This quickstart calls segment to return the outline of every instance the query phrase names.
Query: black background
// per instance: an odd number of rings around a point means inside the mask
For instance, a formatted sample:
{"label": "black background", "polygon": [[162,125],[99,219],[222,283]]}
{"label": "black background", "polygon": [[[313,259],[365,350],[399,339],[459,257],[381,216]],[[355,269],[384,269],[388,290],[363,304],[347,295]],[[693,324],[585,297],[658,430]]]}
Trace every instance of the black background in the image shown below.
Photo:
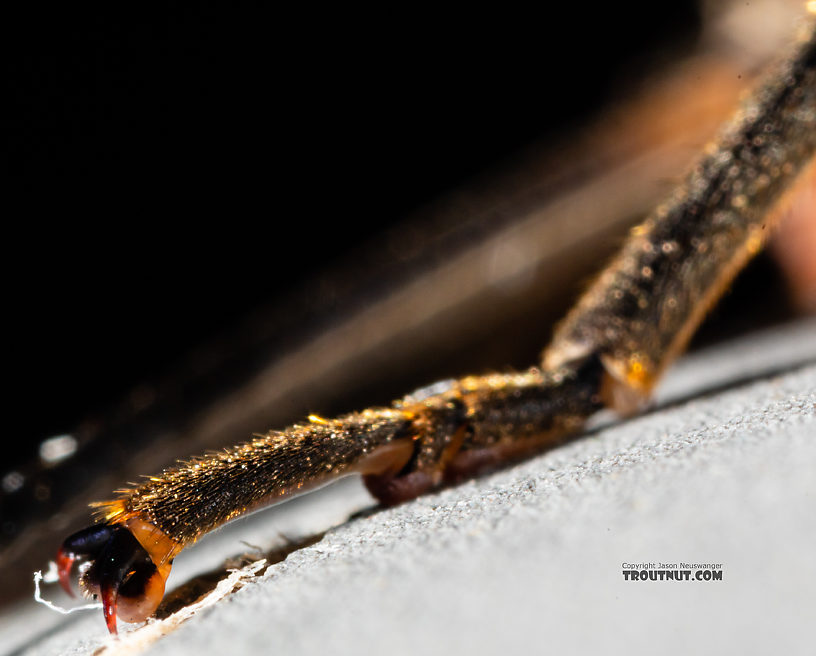
{"label": "black background", "polygon": [[672,43],[693,41],[700,24],[693,3],[675,2],[647,10],[616,4],[539,7],[540,14],[409,13],[396,7],[351,11],[313,7],[300,12],[212,7],[71,7],[56,14],[22,16],[7,19],[7,189],[4,217],[4,323],[6,327],[5,467],[32,456],[40,439],[67,430],[121,398],[138,381],[160,378],[185,352],[218,335],[255,308],[276,300],[315,274],[366,248],[380,233],[446,191],[508,160],[529,145],[570,129],[643,74],[658,68]]}

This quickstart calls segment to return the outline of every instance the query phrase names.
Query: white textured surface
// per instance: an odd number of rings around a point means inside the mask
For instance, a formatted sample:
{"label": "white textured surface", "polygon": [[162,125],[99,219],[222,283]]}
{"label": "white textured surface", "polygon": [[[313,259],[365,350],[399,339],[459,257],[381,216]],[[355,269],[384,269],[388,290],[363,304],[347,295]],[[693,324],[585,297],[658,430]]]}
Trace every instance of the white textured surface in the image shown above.
{"label": "white textured surface", "polygon": [[[816,365],[816,323],[809,321],[701,354],[682,363],[663,389],[664,406],[634,420],[603,428],[587,437],[496,474],[340,525],[315,545],[297,551],[248,586],[186,622],[144,652],[151,654],[451,654],[476,654],[602,651],[606,653],[812,653],[816,597]],[[1,643],[19,654],[86,654],[106,642],[101,614],[46,620],[39,608],[25,608],[0,620]],[[287,535],[312,532],[339,520],[345,511],[366,502],[357,486],[349,486],[260,515],[215,536],[213,554],[231,542],[233,555],[246,550],[239,539],[268,543],[283,526]],[[722,582],[632,582],[623,580],[621,562],[722,562]],[[213,559],[205,545],[189,552],[187,572],[208,568],[194,563]],[[793,366],[778,376],[762,372]],[[39,625],[30,636],[22,629]]]}

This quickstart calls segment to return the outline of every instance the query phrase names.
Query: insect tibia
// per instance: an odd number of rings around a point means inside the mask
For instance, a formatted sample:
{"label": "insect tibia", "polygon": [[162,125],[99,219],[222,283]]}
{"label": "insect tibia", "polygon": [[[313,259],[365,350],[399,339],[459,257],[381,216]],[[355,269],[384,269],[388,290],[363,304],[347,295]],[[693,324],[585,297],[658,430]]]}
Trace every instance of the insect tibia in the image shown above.
{"label": "insect tibia", "polygon": [[704,317],[748,260],[760,250],[778,219],[786,188],[790,188],[813,158],[816,147],[816,32],[758,88],[717,142],[696,165],[679,188],[643,224],[635,228],[620,253],[591,286],[558,329],[542,359],[545,369],[557,368],[566,361],[587,353],[599,353],[609,376],[604,392],[608,405],[626,413],[638,408],[640,398],[647,398],[666,366],[683,350]]}

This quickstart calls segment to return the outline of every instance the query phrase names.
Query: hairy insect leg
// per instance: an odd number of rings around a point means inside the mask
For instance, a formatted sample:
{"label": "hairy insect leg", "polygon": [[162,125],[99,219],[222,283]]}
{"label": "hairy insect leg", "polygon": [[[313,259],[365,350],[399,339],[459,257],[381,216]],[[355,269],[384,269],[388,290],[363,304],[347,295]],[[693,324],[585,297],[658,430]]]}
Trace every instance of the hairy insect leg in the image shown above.
{"label": "hairy insect leg", "polygon": [[799,44],[798,54],[782,63],[746,103],[737,116],[673,195],[639,226],[635,228],[620,253],[600,275],[563,322],[543,356],[544,369],[553,369],[588,353],[599,354],[608,373],[602,391],[606,404],[625,415],[637,411],[671,361],[684,349],[704,317],[745,264],[757,254],[780,219],[788,193],[806,173],[816,150],[816,32],[812,24],[810,35]]}
{"label": "hairy insect leg", "polygon": [[395,404],[414,418],[412,423],[416,436],[415,455],[400,471],[365,476],[364,481],[370,492],[384,505],[393,505],[413,498],[443,484],[454,483],[524,457],[560,442],[579,431],[587,419],[602,407],[599,391],[604,370],[599,358],[591,356],[549,372],[533,369],[521,373],[474,376],[433,385],[412,394]]}
{"label": "hairy insect leg", "polygon": [[362,473],[370,490],[386,505],[405,500],[442,484],[550,446],[579,431],[588,417],[606,405],[624,413],[633,410],[648,394],[665,367],[681,351],[706,312],[742,266],[764,243],[778,203],[816,151],[816,30],[807,42],[753,97],[719,143],[711,149],[676,193],[634,232],[622,250],[561,325],[543,359],[543,368],[520,373],[467,377],[422,389],[386,408],[374,408],[329,420],[310,415],[309,422],[257,436],[251,442],[175,466],[131,489],[119,491],[120,498],[98,504],[105,522],[69,537],[57,554],[61,581],[65,587],[75,560],[93,560],[80,579],[83,590],[102,597],[108,629],[115,634],[117,616],[130,622],[145,619],[159,605],[174,554],[209,531],[252,510],[351,473]]}

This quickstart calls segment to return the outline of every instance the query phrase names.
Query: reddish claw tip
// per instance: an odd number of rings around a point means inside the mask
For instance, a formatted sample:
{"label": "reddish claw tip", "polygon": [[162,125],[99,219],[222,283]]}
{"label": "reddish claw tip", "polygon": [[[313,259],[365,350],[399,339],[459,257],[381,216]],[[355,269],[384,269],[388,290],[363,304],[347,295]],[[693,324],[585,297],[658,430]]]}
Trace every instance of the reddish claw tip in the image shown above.
{"label": "reddish claw tip", "polygon": [[74,562],[78,559],[83,560],[89,557],[95,557],[110,538],[112,528],[102,525],[96,525],[73,534],[66,539],[57,552],[56,559],[59,581],[62,587],[70,597],[76,596],[71,588],[70,579]]}
{"label": "reddish claw tip", "polygon": [[117,599],[118,595],[116,589],[111,586],[103,585],[100,594],[103,606],[103,613],[109,633],[113,635],[118,635],[117,624]]}
{"label": "reddish claw tip", "polygon": [[71,570],[75,559],[74,555],[67,552],[64,549],[60,548],[57,553],[56,560],[60,585],[71,598],[76,596],[71,588],[70,581]]}

